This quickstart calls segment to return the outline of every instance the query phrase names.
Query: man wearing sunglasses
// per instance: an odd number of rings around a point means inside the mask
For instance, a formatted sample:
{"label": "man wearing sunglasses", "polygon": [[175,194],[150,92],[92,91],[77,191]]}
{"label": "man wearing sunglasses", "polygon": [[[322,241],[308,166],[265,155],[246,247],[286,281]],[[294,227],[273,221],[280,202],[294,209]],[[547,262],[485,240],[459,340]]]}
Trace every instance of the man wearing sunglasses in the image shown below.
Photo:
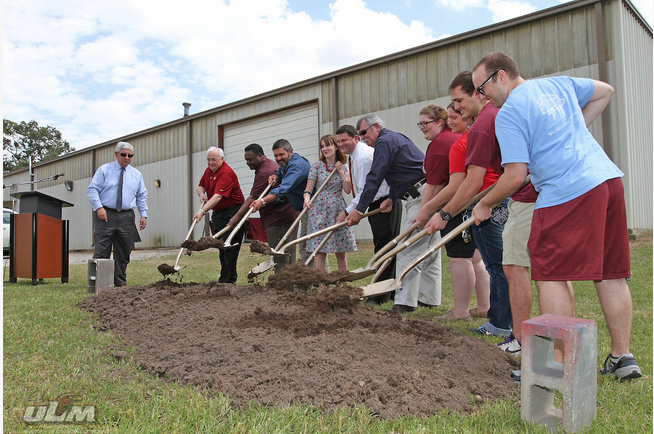
{"label": "man wearing sunglasses", "polygon": [[141,241],[135,222],[134,207],[138,208],[140,216],[140,230],[145,229],[147,222],[147,192],[142,175],[139,171],[131,166],[134,150],[131,144],[127,142],[118,142],[115,151],[116,161],[104,164],[95,172],[87,191],[94,212],[95,246],[93,258],[109,259],[113,249],[114,265],[114,287],[126,287],[126,269],[129,262],[133,243]]}
{"label": "man wearing sunglasses", "polygon": [[[566,286],[566,280],[593,280],[611,337],[611,350],[600,373],[622,379],[639,378],[642,374],[635,357],[629,351],[633,307],[629,288],[625,281],[630,275],[630,256],[621,170],[612,162],[587,128],[603,111],[609,102],[614,90],[609,84],[596,80],[568,77],[554,77],[526,80],[521,77],[516,62],[504,53],[491,53],[482,59],[474,69],[473,79],[496,107],[501,107],[496,119],[497,133],[505,169],[493,191],[476,206],[474,214],[477,221],[483,221],[489,217],[489,205],[500,198],[510,196],[530,171],[532,182],[539,194],[535,208],[528,245],[532,267],[532,277],[538,289],[541,312],[574,317],[574,297]],[[562,361],[562,348],[554,354],[558,361]],[[493,71],[498,71],[492,80],[486,78]]]}

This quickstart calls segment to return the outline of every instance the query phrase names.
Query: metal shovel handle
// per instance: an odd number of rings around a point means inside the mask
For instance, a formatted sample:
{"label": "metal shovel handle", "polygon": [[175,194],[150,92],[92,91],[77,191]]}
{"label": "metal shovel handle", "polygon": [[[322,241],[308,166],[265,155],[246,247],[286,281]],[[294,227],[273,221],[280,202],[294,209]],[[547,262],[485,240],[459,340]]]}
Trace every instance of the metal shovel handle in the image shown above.
{"label": "metal shovel handle", "polygon": [[[278,253],[281,253],[289,247],[291,246],[323,234],[334,231],[344,226],[348,225],[348,221],[344,221],[328,227],[317,231],[302,237],[296,239],[282,246]],[[373,211],[365,213],[361,215],[361,219],[363,219],[380,212],[386,208],[379,208]]]}
{"label": "metal shovel handle", "polygon": [[[248,219],[253,212],[253,208],[249,207],[248,211],[246,213],[236,226],[232,231],[229,236],[225,242],[226,247],[231,245],[231,242],[234,236]],[[268,185],[257,199],[257,200],[261,200],[268,193],[272,186],[272,184],[268,184]]]}
{"label": "metal shovel handle", "polygon": [[[286,241],[288,237],[297,226],[304,215],[308,210],[308,208],[303,208],[299,215],[287,231],[285,235],[281,238],[274,250],[277,251],[283,246]],[[336,172],[336,170],[332,170],[327,178],[312,197],[309,204],[312,204],[313,202],[323,189],[331,178]]]}
{"label": "metal shovel handle", "polygon": [[[197,220],[194,218],[187,235],[183,241],[187,241],[190,237],[193,231],[196,224],[197,224]],[[182,254],[185,249],[184,247],[181,247],[176,259],[174,266],[175,270],[176,269],[178,268],[178,264]]]}

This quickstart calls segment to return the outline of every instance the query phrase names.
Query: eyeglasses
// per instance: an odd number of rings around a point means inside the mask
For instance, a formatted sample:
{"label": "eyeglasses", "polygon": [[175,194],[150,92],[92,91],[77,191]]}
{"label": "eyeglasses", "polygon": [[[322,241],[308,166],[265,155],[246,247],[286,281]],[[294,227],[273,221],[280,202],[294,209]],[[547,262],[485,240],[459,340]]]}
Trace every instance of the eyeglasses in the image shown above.
{"label": "eyeglasses", "polygon": [[431,121],[424,122],[420,122],[416,124],[421,129],[425,127],[430,123],[435,122],[435,120],[431,120]]}
{"label": "eyeglasses", "polygon": [[485,96],[487,95],[484,93],[482,88],[487,84],[497,75],[500,70],[497,70],[488,77],[480,86],[476,88],[476,90],[480,95]]}
{"label": "eyeglasses", "polygon": [[132,158],[134,154],[120,153],[119,155],[123,157]]}
{"label": "eyeglasses", "polygon": [[365,135],[368,131],[368,130],[372,128],[372,126],[369,126],[369,127],[363,130],[359,131],[359,133],[358,133],[360,137]]}

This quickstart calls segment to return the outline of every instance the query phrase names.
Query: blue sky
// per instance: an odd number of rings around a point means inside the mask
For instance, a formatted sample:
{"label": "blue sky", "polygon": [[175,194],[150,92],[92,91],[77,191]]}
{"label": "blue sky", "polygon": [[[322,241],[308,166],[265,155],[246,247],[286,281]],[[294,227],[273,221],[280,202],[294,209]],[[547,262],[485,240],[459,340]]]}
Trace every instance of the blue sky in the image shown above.
{"label": "blue sky", "polygon": [[[179,118],[183,113],[182,102],[192,102],[191,113],[196,113],[286,85],[439,39],[561,4],[560,0],[335,0],[189,0],[115,0],[108,2],[93,0],[14,0],[3,2],[3,117],[17,122],[35,120],[41,125],[50,125],[60,130],[73,147],[79,149],[113,139]],[[654,4],[651,0],[632,0],[643,16],[652,24]]]}

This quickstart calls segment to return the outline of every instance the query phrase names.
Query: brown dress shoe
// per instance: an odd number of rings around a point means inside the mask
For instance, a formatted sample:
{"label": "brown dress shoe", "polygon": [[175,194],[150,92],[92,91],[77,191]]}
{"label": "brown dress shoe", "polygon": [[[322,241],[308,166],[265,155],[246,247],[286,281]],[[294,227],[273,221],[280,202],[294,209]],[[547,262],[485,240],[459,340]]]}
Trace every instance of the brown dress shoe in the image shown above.
{"label": "brown dress shoe", "polygon": [[416,309],[416,308],[405,305],[396,304],[391,308],[387,311],[399,313],[412,312]]}
{"label": "brown dress shoe", "polygon": [[472,308],[474,309],[470,309],[469,312],[470,316],[474,318],[488,318],[488,316],[487,312],[479,312],[477,308]]}
{"label": "brown dress shoe", "polygon": [[431,317],[436,320],[458,321],[465,321],[467,322],[471,320],[470,314],[464,317],[459,318],[455,317],[453,310],[448,310],[444,315]]}

